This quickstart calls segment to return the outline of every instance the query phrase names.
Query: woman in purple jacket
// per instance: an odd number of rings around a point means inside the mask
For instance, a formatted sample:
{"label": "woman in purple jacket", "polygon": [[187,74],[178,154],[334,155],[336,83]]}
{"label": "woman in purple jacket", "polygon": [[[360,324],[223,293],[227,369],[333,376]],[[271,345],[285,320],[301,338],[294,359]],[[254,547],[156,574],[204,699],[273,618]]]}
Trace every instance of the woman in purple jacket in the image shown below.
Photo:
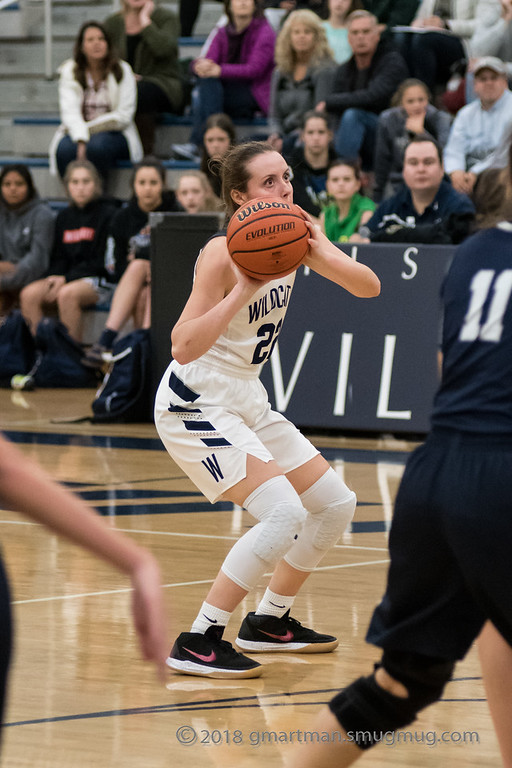
{"label": "woman in purple jacket", "polygon": [[267,115],[270,95],[270,83],[274,62],[275,32],[264,16],[258,0],[224,0],[225,11],[228,17],[228,23],[219,29],[210,44],[206,57],[195,59],[192,68],[197,78],[197,95],[193,100],[193,128],[190,141],[199,149],[201,145],[205,121],[211,114],[223,112],[234,118],[251,118],[258,112]]}

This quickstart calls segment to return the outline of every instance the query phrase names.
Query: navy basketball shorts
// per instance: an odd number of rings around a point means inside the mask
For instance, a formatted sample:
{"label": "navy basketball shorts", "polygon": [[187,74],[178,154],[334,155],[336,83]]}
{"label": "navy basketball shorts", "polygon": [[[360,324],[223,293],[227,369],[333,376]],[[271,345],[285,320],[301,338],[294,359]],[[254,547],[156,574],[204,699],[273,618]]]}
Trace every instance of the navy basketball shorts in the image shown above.
{"label": "navy basketball shorts", "polygon": [[508,642],[512,646],[512,438],[508,436],[465,434],[445,429],[436,429],[409,459],[398,491],[389,542],[391,560],[386,592],[379,606],[375,609],[367,635],[367,641],[388,650],[401,650],[454,661],[464,657],[486,620],[490,619]]}
{"label": "navy basketball shorts", "polygon": [[197,363],[181,366],[174,360],[164,374],[155,399],[155,424],[160,437],[169,454],[211,502],[216,501],[230,488],[246,477],[247,456],[252,455],[265,462],[275,459],[284,474],[299,467],[320,453],[309,440],[289,421],[281,414],[271,409],[266,391],[258,377],[238,378]]}

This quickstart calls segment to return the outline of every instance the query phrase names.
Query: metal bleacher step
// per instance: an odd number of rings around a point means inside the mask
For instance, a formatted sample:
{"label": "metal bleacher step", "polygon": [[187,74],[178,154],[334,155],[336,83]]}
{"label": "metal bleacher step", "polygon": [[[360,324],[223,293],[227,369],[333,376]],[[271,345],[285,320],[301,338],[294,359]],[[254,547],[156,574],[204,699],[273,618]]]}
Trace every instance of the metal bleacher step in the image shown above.
{"label": "metal bleacher step", "polygon": [[[24,156],[6,155],[8,156],[0,156],[0,168],[17,163],[23,163],[29,168],[40,197],[48,200],[64,198],[65,193],[60,177],[51,175],[49,171],[49,162],[47,157],[28,158]],[[132,174],[132,164],[128,161],[120,161],[116,167],[110,172],[106,192],[110,195],[123,200],[129,199],[131,195],[130,182]],[[190,161],[171,160],[162,161],[167,171],[167,183],[170,188],[174,188],[180,175],[184,171],[198,168],[198,164]]]}
{"label": "metal bleacher step", "polygon": [[[35,156],[43,156],[47,154],[50,142],[60,122],[57,114],[45,115],[33,114],[31,115],[20,115],[13,118],[13,146],[12,150],[16,155]],[[171,155],[171,144],[176,143],[183,143],[189,141],[192,122],[190,115],[181,115],[163,114],[156,131],[155,153],[160,157],[167,158]],[[238,138],[263,138],[268,134],[267,121],[262,117],[257,117],[252,120],[235,120]]]}

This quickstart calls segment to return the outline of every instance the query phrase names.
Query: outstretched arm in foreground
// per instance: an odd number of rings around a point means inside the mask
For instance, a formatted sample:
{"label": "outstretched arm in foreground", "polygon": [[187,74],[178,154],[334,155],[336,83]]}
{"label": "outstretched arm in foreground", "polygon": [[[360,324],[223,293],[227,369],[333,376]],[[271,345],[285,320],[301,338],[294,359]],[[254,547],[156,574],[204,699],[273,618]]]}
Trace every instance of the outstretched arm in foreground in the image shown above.
{"label": "outstretched arm in foreground", "polygon": [[99,516],[80,499],[49,478],[38,465],[27,459],[16,447],[0,436],[0,502],[4,507],[18,511],[87,549],[129,576],[133,588],[132,609],[133,619],[138,635],[143,657],[154,662],[161,678],[164,679],[165,663],[167,648],[166,632],[159,569],[155,559],[147,550],[141,548],[124,535],[108,527]]}

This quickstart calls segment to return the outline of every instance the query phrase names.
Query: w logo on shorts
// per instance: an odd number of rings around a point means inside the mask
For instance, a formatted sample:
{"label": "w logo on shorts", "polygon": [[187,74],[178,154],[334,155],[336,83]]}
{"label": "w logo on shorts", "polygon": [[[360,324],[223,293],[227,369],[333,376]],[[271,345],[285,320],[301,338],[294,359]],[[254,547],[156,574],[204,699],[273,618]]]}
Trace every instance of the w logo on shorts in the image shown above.
{"label": "w logo on shorts", "polygon": [[206,459],[201,462],[210,473],[217,483],[224,478],[217,459],[214,453],[213,455],[207,457]]}

